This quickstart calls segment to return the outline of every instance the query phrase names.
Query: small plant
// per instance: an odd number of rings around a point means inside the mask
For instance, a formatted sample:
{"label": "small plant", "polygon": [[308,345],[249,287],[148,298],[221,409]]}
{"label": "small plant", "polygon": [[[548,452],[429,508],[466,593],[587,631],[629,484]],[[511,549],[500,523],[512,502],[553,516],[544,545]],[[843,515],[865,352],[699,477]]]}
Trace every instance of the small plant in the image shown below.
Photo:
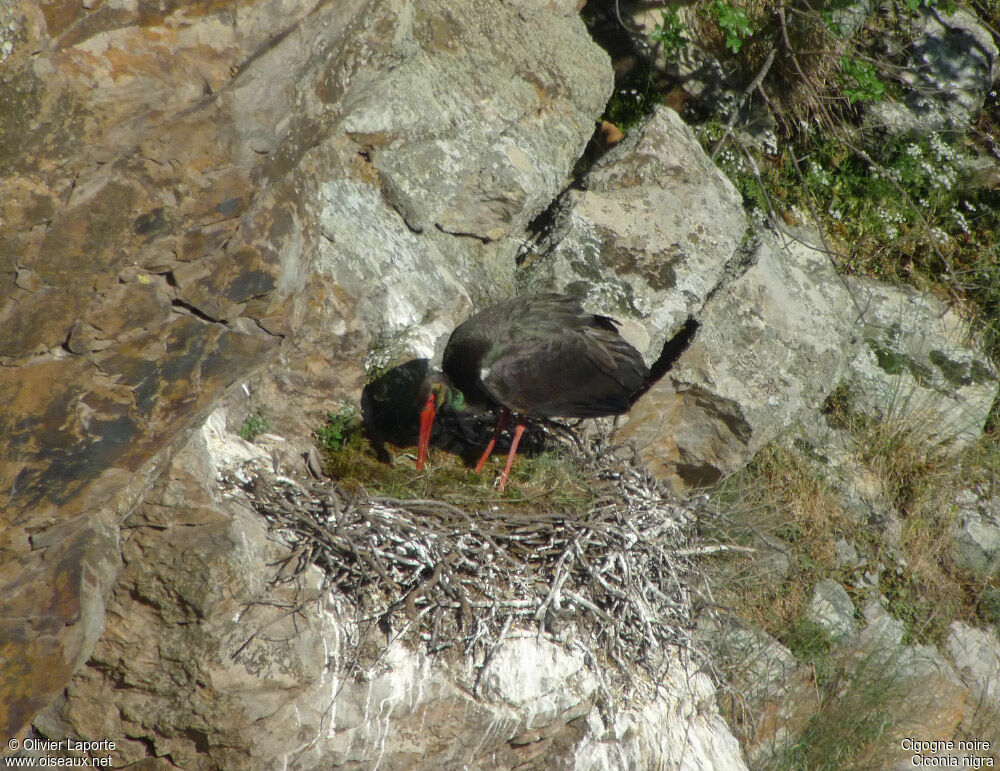
{"label": "small plant", "polygon": [[990,587],[986,587],[979,595],[976,601],[976,613],[978,617],[983,623],[993,625],[1000,624],[1000,589]]}
{"label": "small plant", "polygon": [[927,620],[930,614],[921,598],[919,584],[912,572],[903,566],[898,565],[893,569],[885,570],[880,577],[878,589],[886,599],[886,608],[889,614],[904,624],[903,644],[924,643],[932,641],[928,638]]}
{"label": "small plant", "polygon": [[820,624],[806,617],[801,617],[778,638],[795,656],[798,660],[811,665],[819,670],[818,663],[827,657],[833,647],[833,640],[827,629]]}
{"label": "small plant", "polygon": [[854,408],[854,397],[846,383],[840,383],[830,394],[825,401],[822,408],[822,412],[828,424],[833,428],[839,430],[848,430],[858,425],[861,419]]}
{"label": "small plant", "polygon": [[625,77],[616,87],[605,109],[603,118],[626,132],[653,112],[660,99],[660,94],[656,89],[651,71],[644,67],[640,66]]}
{"label": "small plant", "polygon": [[686,28],[681,20],[676,7],[670,6],[661,11],[661,21],[654,28],[649,38],[662,45],[665,58],[669,61],[676,61],[689,41],[684,34]]}
{"label": "small plant", "polygon": [[885,85],[878,77],[876,68],[872,63],[853,59],[846,56],[840,60],[840,76],[844,94],[853,105],[862,102],[873,102],[882,99],[885,93]]}
{"label": "small plant", "polygon": [[269,426],[269,422],[266,416],[262,410],[258,409],[248,413],[241,426],[238,432],[239,436],[246,441],[251,442],[258,436],[268,430]]}
{"label": "small plant", "polygon": [[734,54],[739,53],[744,40],[752,36],[753,31],[748,18],[743,10],[732,6],[724,0],[715,0],[711,8],[711,12],[715,17],[720,28],[724,33],[726,41],[726,47]]}
{"label": "small plant", "polygon": [[939,10],[944,13],[948,14],[953,12],[956,8],[955,3],[950,0],[902,0],[903,7],[912,12],[917,12],[922,7]]}
{"label": "small plant", "polygon": [[347,405],[336,412],[328,410],[326,422],[315,433],[320,446],[326,453],[336,453],[342,449],[356,432],[357,422],[357,411],[353,406]]}

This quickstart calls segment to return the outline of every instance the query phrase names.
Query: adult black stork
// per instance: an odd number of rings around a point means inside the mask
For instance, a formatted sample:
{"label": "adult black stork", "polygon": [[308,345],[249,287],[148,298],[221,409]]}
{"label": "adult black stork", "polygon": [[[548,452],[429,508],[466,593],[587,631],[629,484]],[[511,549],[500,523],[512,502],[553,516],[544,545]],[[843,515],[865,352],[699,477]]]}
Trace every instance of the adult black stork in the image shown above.
{"label": "adult black stork", "polygon": [[[513,438],[499,488],[502,493],[528,416],[585,418],[627,413],[633,397],[645,383],[649,372],[638,351],[618,335],[618,324],[614,319],[585,312],[576,298],[556,293],[514,298],[486,308],[459,325],[450,336],[442,358],[443,375],[433,380],[421,413],[417,468],[422,470],[427,457],[432,425],[438,408],[461,400],[474,407],[501,411],[492,437],[474,470],[481,471],[500,434],[515,415]],[[453,389],[460,391],[464,400],[457,399]]]}

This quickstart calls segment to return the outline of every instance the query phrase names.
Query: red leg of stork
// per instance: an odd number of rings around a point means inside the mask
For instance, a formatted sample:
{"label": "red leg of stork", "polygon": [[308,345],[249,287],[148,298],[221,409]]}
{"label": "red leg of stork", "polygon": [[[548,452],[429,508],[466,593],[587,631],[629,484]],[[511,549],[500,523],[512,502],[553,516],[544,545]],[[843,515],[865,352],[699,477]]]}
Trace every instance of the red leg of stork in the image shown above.
{"label": "red leg of stork", "polygon": [[509,473],[516,450],[520,439],[525,429],[525,425],[522,419],[519,418],[516,423],[512,441],[505,468],[500,479],[499,492],[502,493],[507,482]]}
{"label": "red leg of stork", "polygon": [[497,439],[500,434],[507,426],[511,417],[511,412],[507,408],[503,408],[495,427],[494,433],[485,450],[474,470],[476,473],[480,473],[493,450]]}

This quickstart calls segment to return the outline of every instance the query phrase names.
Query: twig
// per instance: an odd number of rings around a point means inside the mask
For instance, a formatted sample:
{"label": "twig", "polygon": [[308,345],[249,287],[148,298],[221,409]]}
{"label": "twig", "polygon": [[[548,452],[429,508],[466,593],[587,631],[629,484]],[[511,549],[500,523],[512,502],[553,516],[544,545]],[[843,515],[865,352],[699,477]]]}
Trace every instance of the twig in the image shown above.
{"label": "twig", "polygon": [[[274,534],[289,544],[289,551],[302,562],[310,560],[326,572],[325,587],[347,595],[357,612],[353,623],[381,625],[389,641],[407,635],[419,641],[431,653],[458,646],[468,654],[486,649],[485,668],[499,645],[516,626],[544,634],[550,610],[566,610],[568,640],[580,641],[585,650],[603,652],[632,691],[655,688],[657,651],[669,644],[686,645],[690,627],[690,601],[683,576],[690,567],[678,550],[687,548],[694,517],[667,498],[646,471],[606,454],[593,459],[593,472],[608,490],[589,512],[577,518],[544,511],[523,515],[500,510],[469,513],[453,503],[429,499],[407,500],[369,495],[361,489],[349,498],[332,484],[286,485],[264,471],[243,470],[240,483],[230,478],[223,493],[237,498],[242,490],[249,505],[267,519]],[[356,667],[363,648],[357,638],[350,643],[356,654],[344,666]]]}
{"label": "twig", "polygon": [[773,64],[776,52],[776,49],[772,48],[769,53],[763,65],[754,78],[744,91],[738,104],[734,109],[728,121],[723,134],[716,143],[710,155],[711,160],[714,161],[724,141],[729,137],[741,111],[751,93],[758,88]]}
{"label": "twig", "polygon": [[758,549],[734,544],[713,544],[703,546],[681,549],[674,552],[679,556],[704,556],[718,553],[731,552],[750,554],[758,553]]}

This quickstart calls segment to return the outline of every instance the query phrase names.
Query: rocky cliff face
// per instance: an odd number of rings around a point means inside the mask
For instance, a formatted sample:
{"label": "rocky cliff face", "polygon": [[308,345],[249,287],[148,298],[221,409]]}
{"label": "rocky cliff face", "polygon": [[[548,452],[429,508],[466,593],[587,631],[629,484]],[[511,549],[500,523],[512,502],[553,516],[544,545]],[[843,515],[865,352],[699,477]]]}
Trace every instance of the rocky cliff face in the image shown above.
{"label": "rocky cliff face", "polygon": [[[256,455],[230,432],[253,406],[266,404],[273,431],[268,463],[293,473],[331,403],[358,400],[367,362],[428,355],[473,306],[523,288],[570,290],[616,318],[652,364],[677,363],[639,402],[625,435],[660,477],[678,487],[718,479],[823,401],[853,361],[848,298],[809,246],[786,248],[775,235],[749,240],[739,198],[674,114],[661,111],[564,194],[612,88],[608,57],[591,42],[570,0],[482,4],[397,0],[117,3],[27,2],[0,10],[0,437],[0,721],[5,735],[114,740],[117,763],[145,762],[209,768],[366,766],[469,765],[740,767],[739,750],[715,710],[709,681],[675,666],[658,697],[598,715],[596,663],[551,640],[510,639],[486,662],[485,693],[472,695],[470,668],[397,645],[363,673],[350,665],[359,643],[357,611],[329,590],[314,568],[286,580],[280,566],[295,555],[252,512],[219,491],[219,470]],[[997,376],[970,351],[949,351],[925,366],[978,368],[963,419],[981,427]],[[873,332],[864,338],[876,353],[898,344]],[[535,232],[543,211],[552,227]]]}
{"label": "rocky cliff face", "polygon": [[[300,752],[328,726],[340,630],[314,576],[290,588],[289,599],[267,593],[268,609],[308,594],[310,632],[285,611],[264,611],[269,653],[235,639],[281,553],[256,521],[220,501],[204,435],[190,436],[237,383],[253,393],[287,441],[280,455],[294,458],[332,399],[357,399],[370,339],[421,354],[468,312],[471,300],[509,291],[522,230],[564,187],[612,87],[607,57],[590,41],[571,3],[497,5],[485,10],[452,4],[247,2],[233,6],[30,3],[4,12],[2,60],[3,215],[0,377],[3,382],[3,499],[0,721],[9,735],[23,735],[30,724],[51,736],[104,736],[118,742],[119,762],[154,757],[227,767],[245,761],[264,767]],[[367,763],[380,741],[368,716],[355,720],[339,710],[337,726],[363,728],[336,757],[346,763]],[[437,711],[456,697],[470,716],[483,710],[444,684],[426,691]],[[482,713],[501,741],[520,721],[516,707],[505,719]],[[329,763],[329,746],[313,762]]]}
{"label": "rocky cliff face", "polygon": [[[468,306],[459,283],[442,279],[440,249],[466,250],[415,238],[394,207],[402,172],[420,142],[470,159],[469,146],[500,148],[489,175],[467,160],[440,176],[453,190],[418,196],[461,231],[478,229],[447,210],[454,198],[493,202],[497,223],[527,221],[559,189],[611,87],[608,67],[568,8],[504,7],[487,14],[394,3],[261,3],[216,8],[199,3],[121,8],[112,5],[28,4],[6,16],[3,68],[3,368],[3,560],[5,661],[22,676],[4,679],[4,725],[12,731],[25,724],[87,657],[104,624],[101,600],[113,584],[119,560],[116,529],[184,438],[233,383],[264,369],[260,387],[276,406],[276,425],[304,436],[327,398],[357,393],[369,334],[441,317],[439,328],[449,327]],[[52,602],[36,603],[32,586],[54,586]],[[425,296],[418,305],[403,306],[398,293]]]}
{"label": "rocky cliff face", "polygon": [[[85,661],[104,624],[101,599],[113,585],[119,557],[116,528],[184,437],[228,387],[276,354],[308,295],[305,272],[295,270],[296,246],[306,236],[292,225],[303,199],[284,195],[307,146],[309,116],[289,119],[314,56],[351,58],[337,33],[360,7],[342,7],[304,27],[310,4],[250,4],[221,16],[198,4],[162,10],[144,6],[129,10],[68,4],[30,5],[8,22],[10,49],[3,62],[4,210],[3,390],[10,395],[3,414],[4,566],[5,658],[21,676],[4,679],[4,724],[13,732],[58,691],[69,672]],[[249,72],[252,61],[281,75],[281,82],[256,78]],[[33,602],[31,586],[53,587],[52,603]],[[319,98],[305,112],[318,112]]]}

